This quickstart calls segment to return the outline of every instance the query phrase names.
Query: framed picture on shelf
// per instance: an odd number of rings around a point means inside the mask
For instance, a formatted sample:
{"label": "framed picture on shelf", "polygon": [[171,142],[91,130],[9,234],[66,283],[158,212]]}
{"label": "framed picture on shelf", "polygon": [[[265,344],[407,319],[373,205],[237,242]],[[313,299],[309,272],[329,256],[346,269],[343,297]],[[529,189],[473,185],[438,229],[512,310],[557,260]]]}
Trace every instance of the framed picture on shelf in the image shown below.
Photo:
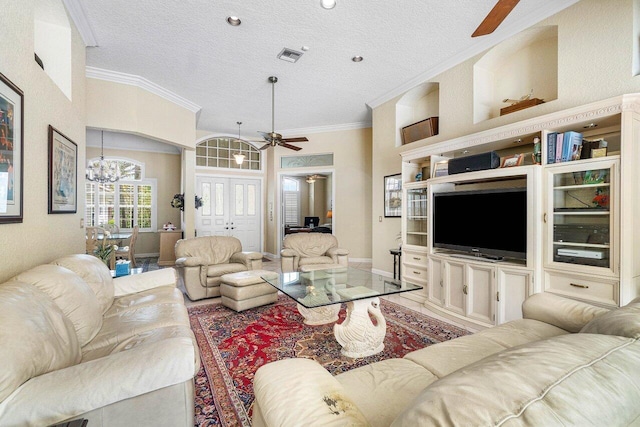
{"label": "framed picture on shelf", "polygon": [[48,214],[64,214],[77,212],[77,158],[78,152],[76,144],[60,132],[49,124],[48,143],[49,164],[48,185]]}
{"label": "framed picture on shelf", "polygon": [[23,167],[24,139],[23,135],[24,121],[24,99],[23,92],[0,72],[0,223],[21,223],[23,219]]}
{"label": "framed picture on shelf", "polygon": [[402,203],[402,174],[397,174],[393,175],[384,176],[384,217],[401,217]]}
{"label": "framed picture on shelf", "polygon": [[436,163],[435,163],[432,175],[433,179],[434,178],[442,176],[447,176],[448,174],[448,161],[444,160],[446,161],[440,161]]}
{"label": "framed picture on shelf", "polygon": [[511,156],[503,157],[501,161],[501,168],[513,167],[522,165],[524,157],[524,154],[518,154]]}

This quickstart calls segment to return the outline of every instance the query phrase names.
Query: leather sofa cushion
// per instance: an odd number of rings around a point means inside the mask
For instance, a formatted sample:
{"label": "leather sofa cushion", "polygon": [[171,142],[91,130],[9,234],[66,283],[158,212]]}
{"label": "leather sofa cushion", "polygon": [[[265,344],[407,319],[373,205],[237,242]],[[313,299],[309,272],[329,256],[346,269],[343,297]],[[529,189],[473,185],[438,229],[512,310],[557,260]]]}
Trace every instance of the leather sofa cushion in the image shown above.
{"label": "leather sofa cushion", "polygon": [[636,339],[640,338],[640,299],[636,299],[624,307],[613,310],[590,321],[580,332],[584,333],[613,335]]}
{"label": "leather sofa cushion", "polygon": [[443,377],[463,367],[509,348],[550,337],[567,334],[565,330],[535,320],[525,319],[519,319],[477,333],[441,343],[408,353],[405,358],[422,366],[430,371],[439,378]]}
{"label": "leather sofa cushion", "polygon": [[71,322],[47,294],[32,285],[16,281],[0,284],[0,358],[0,403],[25,381],[37,376],[77,364],[80,360],[80,349],[76,333]]}
{"label": "leather sofa cushion", "polygon": [[86,282],[79,276],[66,268],[54,265],[43,264],[16,276],[16,280],[33,285],[48,295],[71,321],[77,334],[79,343],[81,347],[85,345],[93,339],[102,326],[102,313],[95,294]]}
{"label": "leather sofa cushion", "polygon": [[299,261],[299,266],[301,267],[306,265],[327,264],[334,264],[334,262],[332,258],[324,256],[314,256],[316,257],[311,257],[301,258]]}
{"label": "leather sofa cushion", "polygon": [[566,298],[560,298],[552,294],[542,292],[531,296],[525,300],[522,307],[523,315],[524,319],[532,319],[556,326],[570,332],[575,333],[579,332],[587,323],[596,317],[608,312],[606,309]]}
{"label": "leather sofa cushion", "polygon": [[213,277],[218,278],[226,274],[235,273],[245,271],[247,271],[247,267],[243,264],[235,263],[228,263],[230,264],[209,265],[207,269],[207,277]]}
{"label": "leather sofa cushion", "polygon": [[89,285],[96,295],[102,314],[110,307],[113,302],[114,296],[114,289],[113,280],[109,268],[98,258],[94,256],[85,254],[74,254],[57,259],[50,264],[52,264],[64,267],[72,271],[78,275]]}
{"label": "leather sofa cushion", "polygon": [[640,419],[640,375],[640,341],[608,335],[582,334],[570,334],[550,338],[510,349],[459,370],[435,382],[416,397],[412,404],[394,421],[393,426],[442,425],[484,425],[579,426],[630,425]]}
{"label": "leather sofa cushion", "polygon": [[160,304],[136,307],[130,309],[113,316],[103,318],[103,327],[92,341],[82,348],[84,352],[119,343],[139,334],[159,328],[174,326],[188,326],[190,325],[187,311],[184,302],[172,304]]}
{"label": "leather sofa cushion", "polygon": [[296,251],[302,258],[317,257],[324,256],[330,248],[336,248],[338,245],[337,239],[333,235],[320,233],[302,233],[287,235],[283,242],[283,248],[292,249]]}
{"label": "leather sofa cushion", "polygon": [[231,256],[235,253],[242,251],[241,243],[237,238],[225,236],[204,236],[181,240],[176,243],[175,252],[177,258],[196,258],[201,259],[202,263],[207,265],[228,263]]}
{"label": "leather sofa cushion", "polygon": [[340,374],[335,377],[344,388],[345,392],[367,419],[371,427],[386,427],[390,425],[397,415],[403,411],[423,389],[438,379],[438,378],[421,366],[409,360],[396,358],[382,361],[360,367]]}
{"label": "leather sofa cushion", "polygon": [[150,306],[161,304],[178,304],[184,302],[184,297],[181,291],[173,286],[161,286],[156,288],[147,290],[140,292],[123,296],[115,299],[112,305],[103,316],[105,318],[118,315],[133,309],[137,309],[141,307]]}

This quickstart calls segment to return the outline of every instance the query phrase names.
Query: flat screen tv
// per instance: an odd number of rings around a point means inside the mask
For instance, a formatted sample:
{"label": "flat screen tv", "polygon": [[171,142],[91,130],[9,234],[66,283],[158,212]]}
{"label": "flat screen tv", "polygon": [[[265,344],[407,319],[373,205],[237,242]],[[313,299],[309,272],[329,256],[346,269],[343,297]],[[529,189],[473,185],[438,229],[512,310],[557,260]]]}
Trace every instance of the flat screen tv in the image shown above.
{"label": "flat screen tv", "polygon": [[437,248],[463,252],[494,258],[505,258],[526,259],[527,235],[527,201],[525,188],[507,188],[501,189],[434,193],[433,206],[433,246]]}

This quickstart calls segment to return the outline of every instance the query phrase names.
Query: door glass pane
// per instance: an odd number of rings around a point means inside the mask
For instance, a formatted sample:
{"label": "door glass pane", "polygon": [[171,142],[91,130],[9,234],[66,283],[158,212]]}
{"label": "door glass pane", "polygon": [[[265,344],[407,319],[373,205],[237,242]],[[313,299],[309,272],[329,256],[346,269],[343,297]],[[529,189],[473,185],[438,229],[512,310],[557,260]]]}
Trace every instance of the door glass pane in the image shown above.
{"label": "door glass pane", "polygon": [[99,207],[98,220],[97,224],[100,226],[105,226],[111,220],[115,219],[115,188],[114,184],[99,184]]}
{"label": "door glass pane", "polygon": [[256,213],[256,190],[255,185],[247,185],[247,215],[255,215]]}
{"label": "door glass pane", "polygon": [[119,228],[128,229],[133,227],[134,207],[134,185],[128,184],[119,184],[119,221],[118,226]]}
{"label": "door glass pane", "polygon": [[215,186],[215,215],[224,215],[224,184],[220,183],[216,183]]}
{"label": "door glass pane", "polygon": [[243,188],[244,190],[244,186],[240,184],[236,184],[235,187],[235,215],[243,216],[244,212],[244,198],[243,200],[244,193]]}
{"label": "door glass pane", "polygon": [[95,217],[95,203],[96,201],[95,196],[95,192],[96,184],[92,183],[86,183],[86,187],[85,216],[85,226],[90,227],[96,226]]}
{"label": "door glass pane", "polygon": [[150,229],[152,225],[151,221],[152,213],[152,189],[151,185],[138,185],[137,215],[137,219],[135,224],[133,223],[131,224],[131,228],[136,224],[142,229]]}
{"label": "door glass pane", "polygon": [[204,183],[202,183],[202,189],[201,187],[203,207],[202,208],[202,216],[211,216],[211,194],[210,196],[211,188],[211,184],[207,182]]}

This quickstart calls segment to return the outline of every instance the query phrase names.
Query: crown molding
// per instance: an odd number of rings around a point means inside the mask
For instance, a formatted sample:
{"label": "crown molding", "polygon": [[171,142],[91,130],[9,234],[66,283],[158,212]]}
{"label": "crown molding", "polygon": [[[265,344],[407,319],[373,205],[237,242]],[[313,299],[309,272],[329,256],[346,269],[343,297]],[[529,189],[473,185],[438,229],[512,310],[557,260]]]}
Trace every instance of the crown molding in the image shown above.
{"label": "crown molding", "polygon": [[201,110],[200,106],[140,76],[88,66],[86,68],[86,77],[96,79],[135,86],[161,97],[178,105],[198,115]]}
{"label": "crown molding", "polygon": [[434,67],[420,74],[412,79],[384,94],[366,103],[369,107],[373,109],[394,98],[405,93],[419,85],[465,61],[487,50],[503,41],[545,19],[556,14],[579,1],[580,0],[557,0],[556,4],[556,8],[551,9],[544,7],[539,8],[532,13],[517,20],[511,22],[507,25],[501,25],[493,34],[480,39],[469,47]]}
{"label": "crown molding", "polygon": [[86,47],[97,47],[98,45],[90,23],[82,6],[80,0],[62,0],[68,12],[80,34]]}
{"label": "crown molding", "polygon": [[349,123],[314,127],[291,129],[282,130],[278,131],[283,135],[293,135],[308,134],[329,132],[353,130],[367,128],[373,127],[372,126],[371,122],[356,122],[354,123]]}

